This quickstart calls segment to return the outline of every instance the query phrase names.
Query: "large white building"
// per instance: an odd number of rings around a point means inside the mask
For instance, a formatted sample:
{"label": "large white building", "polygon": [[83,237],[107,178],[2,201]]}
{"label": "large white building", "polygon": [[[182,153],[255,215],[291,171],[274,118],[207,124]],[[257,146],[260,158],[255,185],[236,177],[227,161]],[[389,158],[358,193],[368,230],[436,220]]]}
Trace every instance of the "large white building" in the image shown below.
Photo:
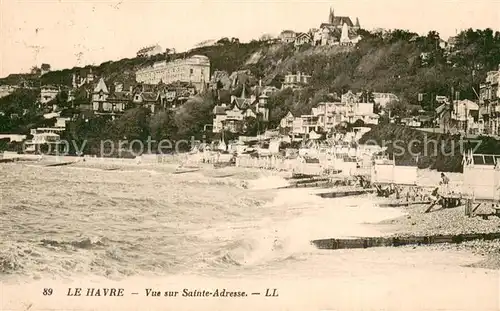
{"label": "large white building", "polygon": [[363,121],[366,124],[378,124],[379,116],[374,113],[374,103],[364,102],[355,94],[349,91],[342,95],[342,102],[321,102],[315,107],[311,109],[311,114],[303,115],[295,117],[289,112],[280,122],[280,128],[289,130],[292,134],[296,134],[300,135],[307,134],[313,131],[317,132],[321,130],[327,132],[333,129],[340,123],[345,122],[352,124],[359,120]]}
{"label": "large white building", "polygon": [[169,84],[178,81],[192,83],[198,92],[205,87],[210,81],[210,62],[209,58],[203,55],[195,55],[185,59],[179,59],[169,62],[165,61],[157,62],[151,66],[140,69],[136,72],[136,81],[140,83],[151,84],[157,84],[161,81],[166,84]]}

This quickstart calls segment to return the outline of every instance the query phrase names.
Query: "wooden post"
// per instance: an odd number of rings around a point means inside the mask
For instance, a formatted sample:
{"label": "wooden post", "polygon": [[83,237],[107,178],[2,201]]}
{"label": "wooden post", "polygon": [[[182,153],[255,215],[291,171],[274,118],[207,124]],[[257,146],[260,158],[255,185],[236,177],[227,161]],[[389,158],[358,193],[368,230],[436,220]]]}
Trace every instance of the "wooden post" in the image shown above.
{"label": "wooden post", "polygon": [[[475,211],[481,206],[481,203],[478,203],[476,207],[474,209],[473,208],[471,212],[471,216],[474,216]],[[470,200],[471,202],[471,207],[472,205],[472,200]]]}
{"label": "wooden post", "polygon": [[427,209],[424,213],[429,213],[434,206],[434,205],[438,203],[441,198],[437,198],[436,200],[429,205]]}
{"label": "wooden post", "polygon": [[472,215],[472,203],[470,199],[468,199],[466,200],[465,211],[465,215],[469,217],[473,216]]}

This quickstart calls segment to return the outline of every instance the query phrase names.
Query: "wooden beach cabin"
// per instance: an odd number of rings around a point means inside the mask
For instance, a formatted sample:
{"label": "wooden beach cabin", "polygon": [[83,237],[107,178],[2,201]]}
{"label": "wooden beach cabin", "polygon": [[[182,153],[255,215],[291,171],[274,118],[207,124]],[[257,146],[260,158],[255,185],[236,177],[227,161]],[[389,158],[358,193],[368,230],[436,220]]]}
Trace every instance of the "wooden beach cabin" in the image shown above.
{"label": "wooden beach cabin", "polygon": [[381,185],[392,184],[413,186],[417,185],[418,170],[417,166],[397,166],[394,159],[390,159],[386,157],[381,157],[379,158],[375,158],[371,170],[371,180],[372,184]]}
{"label": "wooden beach cabin", "polygon": [[466,212],[467,215],[472,216],[477,209],[483,204],[491,204],[491,206],[495,211],[495,215],[500,216],[500,210],[499,206],[500,198],[500,155],[482,154],[473,154],[469,151],[463,158],[463,194],[467,197]]}

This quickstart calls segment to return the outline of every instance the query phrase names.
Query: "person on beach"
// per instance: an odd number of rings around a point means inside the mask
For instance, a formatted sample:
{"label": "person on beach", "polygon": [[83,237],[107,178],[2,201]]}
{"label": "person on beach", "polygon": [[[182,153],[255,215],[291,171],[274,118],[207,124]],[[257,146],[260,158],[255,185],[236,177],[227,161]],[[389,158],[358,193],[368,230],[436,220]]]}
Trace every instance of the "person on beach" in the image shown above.
{"label": "person on beach", "polygon": [[439,196],[439,188],[437,188],[439,187],[435,188],[429,196],[429,197],[433,202],[437,200]]}
{"label": "person on beach", "polygon": [[448,185],[450,180],[449,179],[444,173],[441,173],[442,185]]}
{"label": "person on beach", "polygon": [[449,181],[450,181],[448,177],[443,173],[441,173],[441,180],[440,185],[443,190],[443,192],[448,192],[449,190]]}

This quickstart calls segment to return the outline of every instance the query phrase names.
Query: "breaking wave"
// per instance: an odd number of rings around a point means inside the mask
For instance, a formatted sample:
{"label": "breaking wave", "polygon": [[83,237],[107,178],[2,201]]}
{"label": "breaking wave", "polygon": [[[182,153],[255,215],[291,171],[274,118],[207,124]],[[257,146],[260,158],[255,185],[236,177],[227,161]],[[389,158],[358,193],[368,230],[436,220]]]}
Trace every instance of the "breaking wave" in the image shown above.
{"label": "breaking wave", "polygon": [[[43,275],[69,277],[82,274],[117,278],[133,275],[166,275],[190,273],[225,275],[239,273],[240,269],[263,269],[309,258],[317,250],[310,244],[311,238],[330,236],[349,231],[343,220],[358,221],[359,214],[352,212],[353,208],[335,210],[334,201],[311,195],[308,189],[275,189],[289,184],[285,179],[265,173],[235,168],[213,169],[184,174],[169,174],[171,168],[146,169],[138,167],[122,167],[118,170],[108,171],[93,168],[77,169],[68,166],[52,168],[10,165],[1,183],[6,194],[0,207],[0,222],[9,225],[0,227],[0,275],[14,274],[36,278]],[[357,200],[334,200],[340,205],[359,204]],[[367,215],[373,207],[366,203],[364,209]],[[23,189],[30,189],[28,196]]]}

